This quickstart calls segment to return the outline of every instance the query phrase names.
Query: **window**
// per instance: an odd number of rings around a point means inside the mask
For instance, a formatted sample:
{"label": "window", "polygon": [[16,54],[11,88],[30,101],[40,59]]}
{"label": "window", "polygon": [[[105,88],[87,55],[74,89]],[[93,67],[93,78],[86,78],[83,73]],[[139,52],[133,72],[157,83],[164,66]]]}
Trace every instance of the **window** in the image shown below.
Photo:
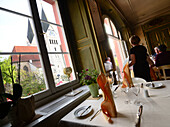
{"label": "window", "polygon": [[122,40],[121,35],[122,34],[118,31],[117,30],[115,26],[112,21],[108,18],[105,18],[104,20],[104,24],[105,30],[107,34],[109,43],[113,54],[114,58],[115,65],[117,69],[116,69],[120,78],[123,76],[121,72],[122,72],[123,68],[123,63],[125,59],[127,56],[127,49],[126,44],[124,40]]}
{"label": "window", "polygon": [[[64,31],[60,17],[58,8],[56,3],[49,0],[46,0],[46,2],[41,0],[37,0],[38,6],[38,10],[41,21],[41,24],[43,31],[46,44],[47,52],[48,50],[48,55],[50,62],[51,68],[53,75],[54,80],[55,82],[55,86],[61,85],[66,83],[69,82],[69,80],[63,72],[63,69],[66,67],[72,67],[71,56],[70,58],[69,50],[67,45],[67,41],[64,34]],[[70,78],[71,80],[75,80],[74,69],[73,71]],[[52,41],[51,46],[49,40],[50,38]]]}
{"label": "window", "polygon": [[[36,100],[43,98],[48,95],[63,90],[71,85],[75,84],[76,80],[75,72],[73,67],[72,60],[65,35],[64,30],[60,16],[59,8],[57,2],[58,1],[50,0],[7,0],[3,1],[0,1],[0,13],[1,17],[0,26],[0,36],[1,34],[0,43],[1,43],[0,50],[0,64],[2,72],[3,77],[3,81],[5,88],[5,92],[12,92],[12,83],[17,83],[19,82],[23,88],[23,97],[34,94],[37,97]],[[67,67],[72,67],[72,72],[69,79],[64,73],[63,69]],[[13,67],[13,76],[14,82],[12,80],[10,77],[11,72],[10,72]],[[36,31],[42,31],[41,33]]]}

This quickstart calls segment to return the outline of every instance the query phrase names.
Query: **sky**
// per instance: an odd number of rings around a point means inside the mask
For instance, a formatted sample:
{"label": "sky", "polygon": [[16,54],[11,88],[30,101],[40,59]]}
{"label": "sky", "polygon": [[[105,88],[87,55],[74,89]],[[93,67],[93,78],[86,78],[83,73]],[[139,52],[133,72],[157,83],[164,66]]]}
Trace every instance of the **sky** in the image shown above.
{"label": "sky", "polygon": [[[27,17],[19,16],[15,14],[10,13],[0,10],[0,52],[11,52],[13,48],[14,44],[16,46],[26,46],[28,42],[27,35],[28,23],[28,19]],[[29,6],[29,1],[27,0],[0,0],[0,7],[1,7],[15,11],[30,16],[32,15]],[[51,5],[47,4],[41,0],[36,0],[38,5],[39,12],[41,12],[41,10],[42,6],[43,6],[45,13],[47,17],[48,21],[55,22],[55,21],[52,8]],[[31,25],[34,31],[34,38],[33,41],[36,41],[35,30],[34,30],[33,21],[34,20],[30,19]]]}

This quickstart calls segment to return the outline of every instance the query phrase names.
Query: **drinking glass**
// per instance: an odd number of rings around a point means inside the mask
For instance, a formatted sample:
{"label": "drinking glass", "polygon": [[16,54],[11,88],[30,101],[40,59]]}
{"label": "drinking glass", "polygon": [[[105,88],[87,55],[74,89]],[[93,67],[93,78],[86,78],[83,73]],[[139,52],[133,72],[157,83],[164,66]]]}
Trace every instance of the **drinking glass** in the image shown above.
{"label": "drinking glass", "polygon": [[[72,72],[72,68],[70,67],[66,67],[63,69],[64,75],[65,73],[68,77],[69,82],[70,84],[70,76]],[[72,90],[71,94],[75,94],[74,93],[73,87],[71,87],[71,92]]]}
{"label": "drinking glass", "polygon": [[129,91],[129,87],[123,88],[121,86],[121,92],[123,96],[125,93],[125,99],[124,103],[126,104],[130,104],[131,102],[130,96],[131,96]]}
{"label": "drinking glass", "polygon": [[136,86],[132,88],[133,90],[132,91],[136,97],[136,98],[134,102],[134,104],[138,106],[141,105],[140,99],[139,98],[141,89],[140,91],[140,85],[134,85]]}

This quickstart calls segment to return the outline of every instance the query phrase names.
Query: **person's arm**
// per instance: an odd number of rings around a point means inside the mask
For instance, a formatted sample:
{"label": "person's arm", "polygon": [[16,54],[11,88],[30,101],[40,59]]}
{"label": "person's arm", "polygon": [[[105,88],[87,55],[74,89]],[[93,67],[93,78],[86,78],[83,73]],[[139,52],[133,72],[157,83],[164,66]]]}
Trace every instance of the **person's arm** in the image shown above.
{"label": "person's arm", "polygon": [[149,66],[150,64],[152,68],[154,66],[154,62],[151,60],[149,56],[147,56],[147,61],[149,64]]}
{"label": "person's arm", "polygon": [[131,63],[129,64],[129,68],[130,67],[136,63],[136,61],[135,54],[130,54]]}

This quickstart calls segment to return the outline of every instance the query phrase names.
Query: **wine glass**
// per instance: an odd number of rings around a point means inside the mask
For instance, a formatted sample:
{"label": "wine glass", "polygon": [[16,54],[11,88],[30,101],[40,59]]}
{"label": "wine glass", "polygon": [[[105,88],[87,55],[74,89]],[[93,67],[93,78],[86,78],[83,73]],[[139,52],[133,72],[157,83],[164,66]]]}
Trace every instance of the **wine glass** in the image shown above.
{"label": "wine glass", "polygon": [[137,86],[133,87],[133,91],[132,91],[135,95],[136,96],[136,100],[134,102],[135,105],[139,106],[141,103],[139,99],[139,95],[141,90],[140,89],[140,85],[135,85]]}
{"label": "wine glass", "polygon": [[[66,74],[68,78],[70,84],[70,76],[72,72],[72,68],[70,67],[65,67],[63,70],[64,74]],[[73,88],[71,86],[71,92],[72,90],[71,94],[74,94]]]}
{"label": "wine glass", "polygon": [[131,89],[128,87],[123,88],[125,87],[121,87],[121,91],[122,95],[126,95],[125,98],[125,99],[124,103],[127,104],[131,104],[131,96],[132,98],[131,93]]}
{"label": "wine glass", "polygon": [[72,68],[70,67],[66,67],[63,69],[64,75],[65,73],[68,77],[70,82],[70,75],[72,72]]}
{"label": "wine glass", "polygon": [[[118,84],[113,86],[112,85],[112,89],[113,97],[116,98],[118,97],[116,90],[117,92],[117,90],[120,86],[121,85],[119,81]],[[122,91],[123,93],[123,88]]]}

